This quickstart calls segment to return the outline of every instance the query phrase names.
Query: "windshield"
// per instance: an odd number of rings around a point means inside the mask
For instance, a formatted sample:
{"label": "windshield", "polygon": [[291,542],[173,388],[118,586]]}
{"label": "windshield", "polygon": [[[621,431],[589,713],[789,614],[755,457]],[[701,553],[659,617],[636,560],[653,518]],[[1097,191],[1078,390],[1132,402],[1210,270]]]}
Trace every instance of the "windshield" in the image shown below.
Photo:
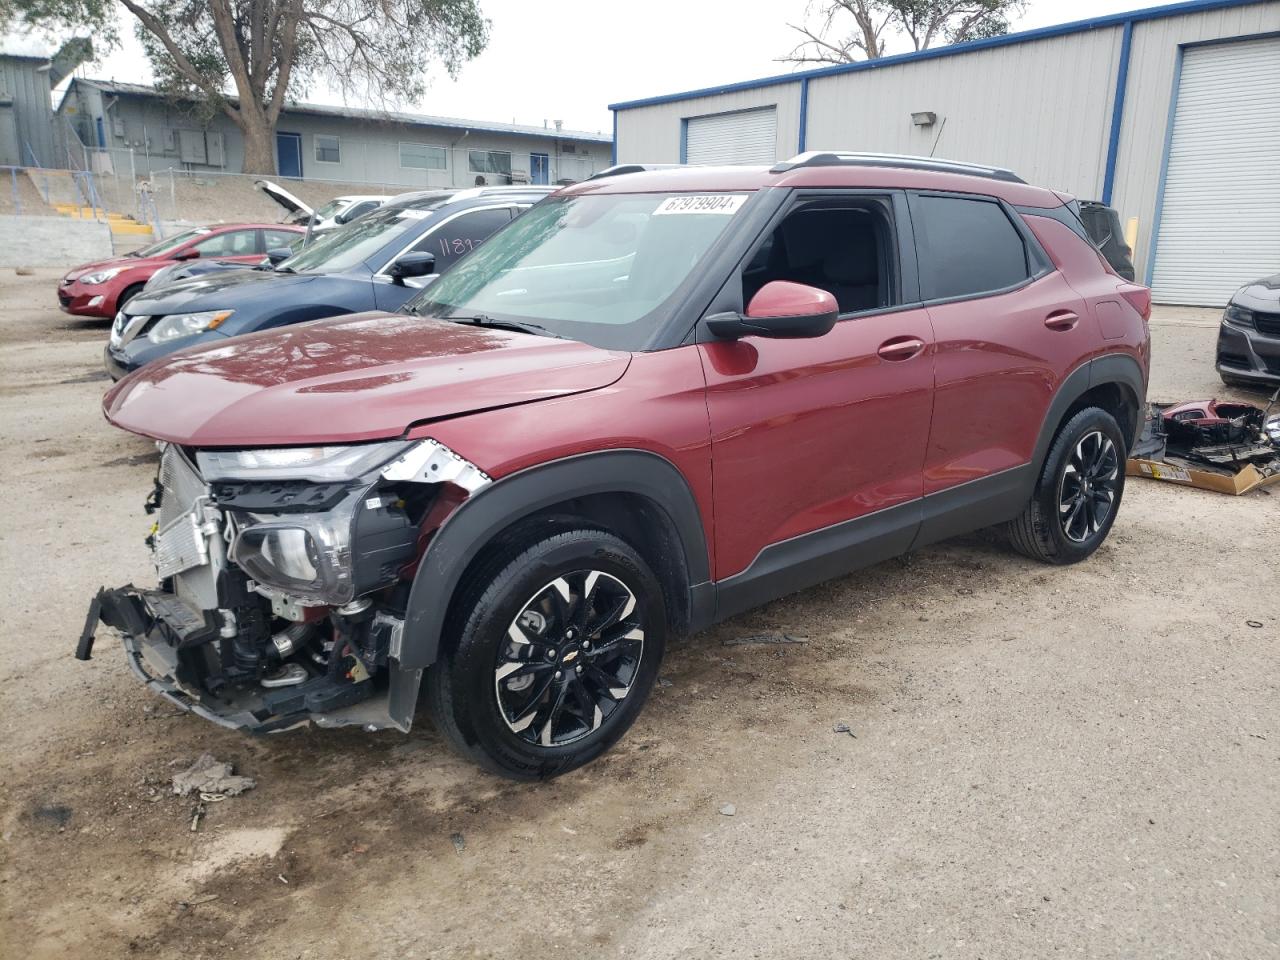
{"label": "windshield", "polygon": [[195,228],[162,240],[136,251],[133,255],[139,257],[154,257],[163,256],[177,249],[193,239],[211,233],[209,228]]}
{"label": "windshield", "polygon": [[318,221],[328,219],[332,217],[343,209],[348,205],[347,201],[334,199],[323,205],[316,210],[314,215]]}
{"label": "windshield", "polygon": [[342,272],[359,266],[397,237],[408,232],[423,220],[431,216],[432,211],[413,208],[383,208],[314,240],[310,248],[283,262],[277,269],[285,272],[330,273]]}
{"label": "windshield", "polygon": [[408,307],[412,312],[435,317],[479,317],[537,325],[554,334],[609,348],[637,349],[647,342],[660,318],[660,308],[690,276],[748,197],[744,194],[604,194],[548,198],[498,232],[422,292]]}

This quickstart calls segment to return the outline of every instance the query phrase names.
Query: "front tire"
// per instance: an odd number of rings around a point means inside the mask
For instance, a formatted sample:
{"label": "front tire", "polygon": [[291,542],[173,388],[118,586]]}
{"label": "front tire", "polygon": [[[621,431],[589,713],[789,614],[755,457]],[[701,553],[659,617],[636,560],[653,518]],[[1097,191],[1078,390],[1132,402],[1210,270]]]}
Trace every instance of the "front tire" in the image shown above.
{"label": "front tire", "polygon": [[118,299],[116,304],[117,312],[125,307],[127,303],[141,293],[145,285],[144,283],[137,283],[128,287],[123,291]]}
{"label": "front tire", "polygon": [[658,580],[638,553],[618,538],[598,530],[576,529],[539,539],[482,566],[451,615],[446,647],[427,675],[428,701],[436,725],[454,750],[494,773],[524,781],[550,778],[587,763],[611,747],[635,721],[655,681],[666,642],[666,609]]}
{"label": "front tire", "polygon": [[1050,448],[1032,496],[1021,515],[1008,523],[1007,531],[1014,549],[1030,558],[1058,565],[1078,562],[1092,555],[1106,538],[1114,522],[1123,496],[1127,447],[1124,436],[1113,416],[1100,408],[1090,407],[1081,410],[1062,426]]}

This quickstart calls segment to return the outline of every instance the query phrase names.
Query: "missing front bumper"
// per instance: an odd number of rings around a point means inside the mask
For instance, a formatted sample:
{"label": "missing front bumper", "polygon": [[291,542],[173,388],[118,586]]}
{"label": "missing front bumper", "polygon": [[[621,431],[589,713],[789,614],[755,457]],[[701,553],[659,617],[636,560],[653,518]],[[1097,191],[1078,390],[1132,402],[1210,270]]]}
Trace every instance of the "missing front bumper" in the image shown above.
{"label": "missing front bumper", "polygon": [[323,727],[361,726],[370,731],[392,727],[407,733],[412,723],[422,671],[390,667],[386,684],[375,690],[371,680],[361,684],[341,684],[320,675],[292,688],[235,690],[216,697],[201,688],[191,662],[198,648],[212,641],[212,628],[205,619],[173,594],[138,589],[131,584],[120,588],[100,590],[91,602],[75,654],[79,660],[90,660],[99,622],[118,631],[130,669],[145,686],[175,706],[225,728],[257,733],[280,732],[310,723]]}

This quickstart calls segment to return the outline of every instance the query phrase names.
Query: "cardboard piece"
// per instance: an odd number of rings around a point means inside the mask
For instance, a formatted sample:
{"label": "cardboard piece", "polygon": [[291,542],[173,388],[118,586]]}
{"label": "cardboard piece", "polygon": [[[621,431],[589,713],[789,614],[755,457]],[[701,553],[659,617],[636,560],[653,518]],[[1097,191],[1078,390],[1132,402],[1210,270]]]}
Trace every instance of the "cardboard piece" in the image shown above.
{"label": "cardboard piece", "polygon": [[1233,474],[1198,468],[1183,461],[1158,461],[1131,457],[1126,463],[1126,475],[1139,476],[1232,495],[1243,495],[1256,489],[1280,483],[1280,473],[1265,475],[1252,464],[1247,464],[1239,471]]}

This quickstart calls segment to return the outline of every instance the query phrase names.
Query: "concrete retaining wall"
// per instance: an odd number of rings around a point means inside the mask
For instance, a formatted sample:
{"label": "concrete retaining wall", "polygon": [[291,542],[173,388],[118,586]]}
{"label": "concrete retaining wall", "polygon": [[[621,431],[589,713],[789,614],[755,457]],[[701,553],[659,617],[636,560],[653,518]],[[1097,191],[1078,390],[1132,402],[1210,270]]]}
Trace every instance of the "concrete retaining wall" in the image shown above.
{"label": "concrete retaining wall", "polygon": [[44,216],[0,216],[0,267],[41,266],[66,267],[113,256],[110,230],[105,223]]}

